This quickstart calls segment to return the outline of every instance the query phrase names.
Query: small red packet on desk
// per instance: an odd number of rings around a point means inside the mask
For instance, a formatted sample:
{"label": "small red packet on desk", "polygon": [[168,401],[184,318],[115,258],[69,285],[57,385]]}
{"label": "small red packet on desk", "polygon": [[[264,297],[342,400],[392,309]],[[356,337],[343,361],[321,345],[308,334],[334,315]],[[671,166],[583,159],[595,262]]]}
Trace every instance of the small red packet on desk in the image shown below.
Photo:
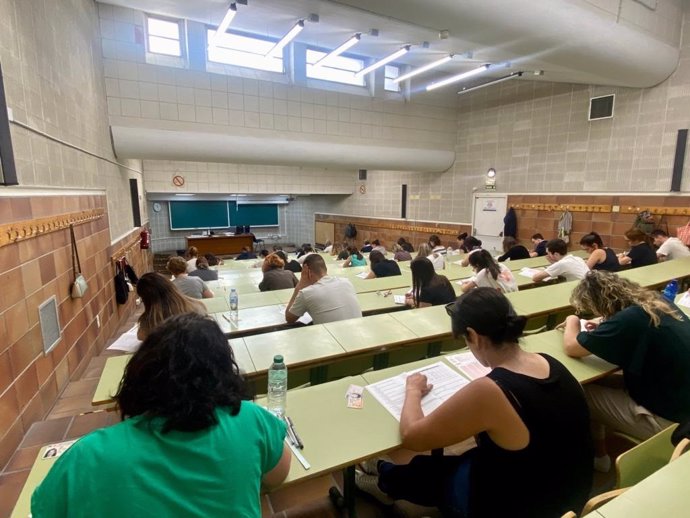
{"label": "small red packet on desk", "polygon": [[69,441],[65,441],[60,443],[56,443],[48,445],[41,458],[44,459],[51,459],[56,458],[62,455],[69,447],[77,441],[75,440],[71,440]]}
{"label": "small red packet on desk", "polygon": [[363,408],[363,387],[351,384],[348,389],[346,394],[347,408],[359,409]]}

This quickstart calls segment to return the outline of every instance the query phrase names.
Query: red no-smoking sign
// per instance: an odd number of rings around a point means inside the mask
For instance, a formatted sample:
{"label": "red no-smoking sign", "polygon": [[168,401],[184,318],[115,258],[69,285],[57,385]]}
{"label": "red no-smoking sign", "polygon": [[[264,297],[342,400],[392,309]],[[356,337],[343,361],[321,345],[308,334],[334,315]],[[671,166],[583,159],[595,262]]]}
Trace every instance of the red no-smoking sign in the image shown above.
{"label": "red no-smoking sign", "polygon": [[185,181],[183,176],[177,175],[175,176],[174,176],[172,181],[175,186],[180,187],[184,185]]}

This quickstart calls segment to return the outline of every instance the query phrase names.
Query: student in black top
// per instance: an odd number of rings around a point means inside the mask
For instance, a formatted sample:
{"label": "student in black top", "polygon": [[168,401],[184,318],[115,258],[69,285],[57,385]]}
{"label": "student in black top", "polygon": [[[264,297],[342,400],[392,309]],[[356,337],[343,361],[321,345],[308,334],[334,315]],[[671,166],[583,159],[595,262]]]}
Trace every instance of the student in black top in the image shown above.
{"label": "student in black top", "polygon": [[371,251],[369,258],[370,266],[371,270],[366,279],[385,277],[398,275],[402,275],[398,264],[394,260],[386,259],[382,253],[378,251]]}
{"label": "student in black top", "polygon": [[590,270],[603,270],[615,272],[621,268],[615,253],[612,249],[605,247],[601,238],[595,231],[584,236],[580,241],[581,247],[590,254],[586,262]]}
{"label": "student in black top", "polygon": [[298,261],[294,260],[289,260],[287,256],[284,251],[280,250],[274,253],[279,256],[284,262],[284,270],[290,271],[294,273],[298,273],[302,271],[302,265]]}
{"label": "student in black top", "polygon": [[463,232],[457,236],[457,243],[458,247],[463,253],[467,253],[470,249],[467,249],[465,241],[468,237],[468,233],[467,232]]}
{"label": "student in black top", "polygon": [[530,257],[546,256],[547,252],[546,246],[547,242],[543,237],[543,235],[539,233],[535,233],[531,238],[531,241],[535,246],[534,250],[529,253]]}
{"label": "student in black top", "polygon": [[478,446],[459,456],[417,455],[406,465],[397,465],[382,460],[364,463],[365,472],[356,473],[357,486],[389,504],[394,499],[403,499],[422,505],[439,507],[445,517],[474,517],[555,518],[572,509],[580,510],[588,497],[592,480],[592,446],[589,428],[589,413],[581,386],[562,364],[549,355],[524,352],[518,343],[527,319],[517,316],[506,297],[493,288],[476,288],[447,306],[455,338],[463,336],[472,353],[481,364],[492,369],[488,375],[475,379],[426,416],[422,412],[421,401],[433,388],[422,373],[407,376],[404,402],[400,422],[400,431],[403,448],[419,451],[445,447],[475,436]]}
{"label": "student in black top", "polygon": [[414,248],[412,244],[407,241],[405,237],[400,237],[397,242],[397,243],[401,248],[404,251],[409,253],[413,253],[414,252]]}
{"label": "student in black top", "polygon": [[256,254],[247,247],[243,247],[241,250],[240,254],[234,259],[238,260],[242,260],[255,259],[257,258]]}
{"label": "student in black top", "polygon": [[[664,429],[672,423],[690,421],[690,320],[674,305],[665,300],[658,292],[643,288],[637,284],[610,272],[593,271],[580,282],[571,295],[571,303],[579,313],[592,314],[600,318],[587,322],[588,332],[580,332],[580,322],[577,316],[569,316],[564,323],[564,349],[569,356],[582,357],[592,353],[622,368],[623,376],[609,376],[599,384],[587,384],[585,388],[593,419],[599,426],[594,429],[599,458],[605,459],[604,438],[604,426],[644,440]],[[603,460],[600,464],[605,472],[610,461]]]}
{"label": "student in black top", "polygon": [[417,257],[410,263],[410,267],[412,274],[412,292],[406,295],[406,304],[413,307],[423,307],[437,305],[447,304],[454,301],[456,297],[454,290],[448,279],[444,276],[437,274],[431,261],[425,257]]}
{"label": "student in black top", "polygon": [[360,250],[361,252],[368,253],[372,251],[373,249],[373,247],[371,243],[367,240],[368,241],[364,241],[364,244]]}
{"label": "student in black top", "polygon": [[620,266],[628,266],[632,268],[649,265],[657,263],[657,257],[655,251],[649,243],[649,236],[637,228],[633,228],[625,232],[625,238],[631,246],[630,250],[626,253],[617,255]]}
{"label": "student in black top", "polygon": [[509,236],[503,239],[503,248],[504,254],[496,259],[500,262],[510,259],[511,260],[525,259],[530,257],[529,251],[514,238]]}

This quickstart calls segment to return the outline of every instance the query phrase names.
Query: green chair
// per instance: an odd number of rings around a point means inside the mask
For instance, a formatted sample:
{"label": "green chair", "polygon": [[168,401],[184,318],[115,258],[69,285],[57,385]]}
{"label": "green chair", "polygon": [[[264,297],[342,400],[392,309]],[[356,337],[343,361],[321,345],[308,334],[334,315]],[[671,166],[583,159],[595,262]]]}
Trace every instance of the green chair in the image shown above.
{"label": "green chair", "polygon": [[677,425],[673,425],[653,436],[618,456],[616,460],[617,488],[624,488],[631,487],[658,470],[669,462],[674,449],[671,440],[671,436]]}

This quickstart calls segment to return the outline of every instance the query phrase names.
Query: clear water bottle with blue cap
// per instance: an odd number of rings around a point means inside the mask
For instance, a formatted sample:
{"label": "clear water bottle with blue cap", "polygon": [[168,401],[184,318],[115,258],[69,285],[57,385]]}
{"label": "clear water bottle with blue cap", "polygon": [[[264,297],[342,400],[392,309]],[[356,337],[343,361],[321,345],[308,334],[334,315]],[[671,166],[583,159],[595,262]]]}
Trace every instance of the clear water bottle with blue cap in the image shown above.
{"label": "clear water bottle with blue cap", "polygon": [[287,390],[287,369],[282,355],[276,355],[271,366],[268,371],[268,382],[267,409],[278,417],[283,417],[285,414]]}
{"label": "clear water bottle with blue cap", "polygon": [[232,288],[230,292],[229,298],[229,302],[230,310],[236,312],[238,309],[238,302],[239,304],[238,294],[235,288]]}
{"label": "clear water bottle with blue cap", "polygon": [[679,289],[679,285],[678,280],[674,279],[668,283],[662,292],[664,297],[671,302],[674,302]]}

